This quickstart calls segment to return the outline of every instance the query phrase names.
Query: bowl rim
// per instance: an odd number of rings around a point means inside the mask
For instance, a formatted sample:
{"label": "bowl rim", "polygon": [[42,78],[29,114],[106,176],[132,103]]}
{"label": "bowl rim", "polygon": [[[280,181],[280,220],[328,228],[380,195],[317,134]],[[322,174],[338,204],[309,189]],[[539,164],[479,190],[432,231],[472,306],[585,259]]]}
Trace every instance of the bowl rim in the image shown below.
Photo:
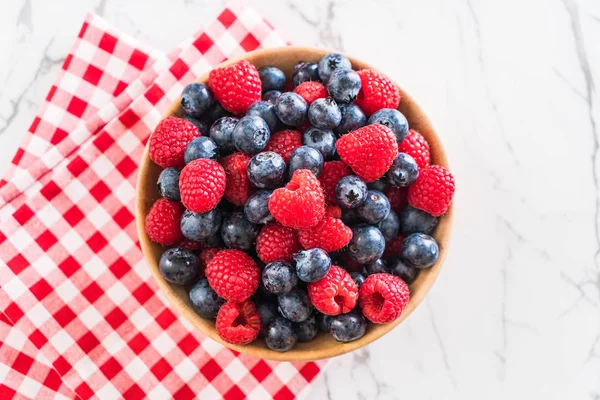
{"label": "bowl rim", "polygon": [[[413,295],[412,290],[409,303],[400,317],[391,323],[379,325],[373,334],[368,333],[353,342],[342,343],[320,350],[277,352],[266,348],[249,345],[236,345],[228,343],[221,339],[215,329],[204,329],[202,321],[209,321],[214,327],[214,322],[202,318],[176,294],[174,288],[160,276],[158,261],[151,256],[150,248],[152,244],[145,231],[144,198],[141,194],[147,170],[153,163],[150,159],[148,149],[150,141],[148,139],[139,165],[135,191],[135,210],[136,226],[141,249],[145,260],[157,285],[175,311],[185,317],[196,329],[217,342],[242,354],[277,361],[314,361],[330,358],[356,350],[369,344],[387,334],[403,322],[416,309],[437,279],[447,256],[452,231],[454,212],[454,204],[451,205],[446,214],[441,217],[434,236],[441,236],[441,239],[436,238],[440,250],[438,260],[434,266],[420,272],[421,276],[427,270],[426,278],[419,287],[419,292]],[[316,53],[322,56],[329,53],[337,53],[345,55],[352,63],[353,67],[359,65],[361,69],[370,69],[381,70],[345,53],[328,49],[304,46],[285,46],[252,51],[227,60],[212,68],[211,70],[230,65],[237,62],[276,53],[280,56],[309,52]],[[428,127],[429,134],[434,140],[429,139],[430,148],[435,149],[436,164],[450,169],[447,155],[437,132],[421,107],[390,77],[389,79],[400,89],[402,102],[417,110],[420,123]],[[179,96],[169,107],[162,117],[181,115]],[[204,82],[208,80],[209,71],[193,81]],[[444,232],[439,232],[442,227]]]}

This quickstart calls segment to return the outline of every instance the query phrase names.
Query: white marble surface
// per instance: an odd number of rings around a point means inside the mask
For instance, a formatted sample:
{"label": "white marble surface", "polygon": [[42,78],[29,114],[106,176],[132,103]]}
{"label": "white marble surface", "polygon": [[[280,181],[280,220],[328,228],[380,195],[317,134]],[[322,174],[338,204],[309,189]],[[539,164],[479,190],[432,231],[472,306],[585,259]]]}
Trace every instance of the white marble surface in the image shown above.
{"label": "white marble surface", "polygon": [[[249,1],[289,35],[293,42],[340,49],[372,63],[395,78],[427,111],[442,135],[458,182],[455,233],[447,264],[422,306],[397,330],[364,349],[338,358],[315,384],[310,399],[600,399],[600,162],[598,158],[600,114],[600,2],[596,0],[445,0],[357,1]],[[58,0],[4,0],[0,6],[0,168],[4,169],[48,90],[87,10],[94,10],[117,27],[166,52],[218,13],[225,2],[181,0]]]}

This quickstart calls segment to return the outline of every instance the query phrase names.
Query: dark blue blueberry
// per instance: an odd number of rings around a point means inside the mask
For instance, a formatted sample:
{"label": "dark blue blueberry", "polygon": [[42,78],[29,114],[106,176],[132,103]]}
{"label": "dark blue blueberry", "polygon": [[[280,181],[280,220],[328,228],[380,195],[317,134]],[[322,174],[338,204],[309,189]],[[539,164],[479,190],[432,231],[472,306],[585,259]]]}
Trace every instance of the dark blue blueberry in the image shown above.
{"label": "dark blue blueberry", "polygon": [[235,212],[228,215],[223,221],[221,225],[221,236],[226,246],[230,248],[245,250],[248,250],[252,248],[255,242],[258,232],[258,228],[243,217],[245,216],[240,212]]}
{"label": "dark blue blueberry", "polygon": [[270,301],[263,301],[258,303],[257,307],[257,311],[261,317],[262,327],[261,335],[263,336],[266,331],[267,326],[278,316],[278,311],[276,302]]}
{"label": "dark blue blueberry", "polygon": [[335,144],[337,139],[335,135],[332,131],[328,130],[322,130],[318,128],[312,127],[304,132],[303,137],[303,144],[311,147],[320,151],[325,161],[331,160],[334,157],[336,150]]}
{"label": "dark blue blueberry", "polygon": [[424,211],[415,208],[411,206],[408,206],[402,210],[399,215],[400,231],[403,235],[408,235],[414,233],[418,233],[431,234],[434,230],[438,222],[438,218],[435,217]]}
{"label": "dark blue blueberry", "polygon": [[255,154],[264,149],[270,138],[270,130],[268,125],[265,120],[257,116],[245,116],[239,120],[232,133],[233,143],[238,150],[247,154]]}
{"label": "dark blue blueberry", "polygon": [[399,187],[405,187],[410,185],[417,179],[419,172],[417,164],[413,157],[405,153],[398,153],[387,173],[387,180],[391,185]]}
{"label": "dark blue blueberry", "polygon": [[203,241],[216,234],[219,230],[222,220],[222,214],[220,210],[215,208],[215,209],[202,214],[192,212],[188,210],[185,210],[182,216],[180,224],[181,230],[184,236],[188,239],[194,241]]}
{"label": "dark blue blueberry", "polygon": [[252,115],[260,117],[267,123],[271,132],[274,132],[279,122],[277,115],[275,111],[274,105],[269,102],[263,101],[258,101],[249,106],[246,115]]}
{"label": "dark blue blueberry", "polygon": [[301,281],[308,282],[314,282],[319,280],[326,276],[331,266],[331,260],[327,252],[318,248],[312,248],[314,249],[300,251],[293,256],[296,263],[296,272]]}
{"label": "dark blue blueberry", "polygon": [[205,112],[211,108],[214,103],[214,98],[211,90],[204,84],[195,82],[188,85],[184,88],[181,98],[181,105],[187,115],[198,118],[202,116]]}
{"label": "dark blue blueberry", "polygon": [[355,225],[362,222],[356,210],[357,209],[342,209],[342,218],[341,218],[345,225],[350,226]]}
{"label": "dark blue blueberry", "polygon": [[439,249],[437,243],[431,236],[419,233],[413,233],[404,239],[402,243],[400,255],[402,261],[408,265],[417,268],[428,268],[435,264],[439,255]]}
{"label": "dark blue blueberry", "polygon": [[265,344],[272,350],[282,352],[288,351],[293,348],[297,340],[297,337],[295,332],[293,323],[285,318],[277,316],[268,326],[265,331]]}
{"label": "dark blue blueberry", "polygon": [[274,152],[266,151],[253,156],[249,162],[247,168],[247,174],[250,181],[259,188],[266,189],[276,188],[280,186],[284,179],[286,167],[284,159],[278,154]]}
{"label": "dark blue blueberry", "polygon": [[391,209],[389,201],[383,193],[373,190],[369,190],[365,200],[357,209],[358,214],[362,220],[370,224],[377,224],[385,219],[389,214]]}
{"label": "dark blue blueberry", "polygon": [[281,90],[285,86],[286,78],[284,73],[281,69],[271,66],[265,66],[259,70],[259,74],[261,81],[262,92],[266,92],[272,90]]}
{"label": "dark blue blueberry", "polygon": [[294,324],[296,334],[299,342],[308,342],[315,338],[318,333],[318,328],[316,319],[315,315],[311,315],[309,318],[302,322]]}
{"label": "dark blue blueberry", "polygon": [[321,98],[313,101],[308,110],[308,117],[311,124],[315,127],[321,129],[330,130],[336,128],[341,121],[341,112],[337,104],[333,98],[329,97],[325,98]]}
{"label": "dark blue blueberry", "polygon": [[321,331],[329,333],[330,331],[330,327],[332,319],[332,316],[326,315],[319,312],[315,312],[318,326]]}
{"label": "dark blue blueberry", "polygon": [[262,94],[262,100],[270,103],[274,105],[276,101],[276,99],[283,93],[277,90],[271,90]]}
{"label": "dark blue blueberry", "polygon": [[357,272],[351,272],[350,275],[356,284],[358,289],[360,289],[366,278],[364,277],[366,276],[361,273]]}
{"label": "dark blue blueberry", "polygon": [[179,179],[180,173],[178,169],[173,167],[169,167],[162,170],[159,176],[157,184],[158,190],[160,195],[165,198],[171,201],[180,201]]}
{"label": "dark blue blueberry", "polygon": [[397,257],[388,262],[390,272],[395,275],[399,277],[408,284],[412,282],[416,277],[419,271],[419,269],[410,266],[403,262],[401,259]]}
{"label": "dark blue blueberry", "polygon": [[216,293],[210,286],[207,279],[205,278],[197,282],[192,288],[189,293],[189,297],[193,308],[201,317],[215,319],[219,310],[219,309],[225,300],[219,297]]}
{"label": "dark blue blueberry", "polygon": [[338,205],[343,208],[355,208],[360,206],[365,200],[367,196],[367,184],[355,175],[349,175],[341,178],[337,184],[335,192]]}
{"label": "dark blue blueberry", "polygon": [[336,69],[331,75],[329,80],[326,85],[329,93],[336,101],[344,103],[350,103],[355,100],[362,86],[359,75],[354,71],[350,69]]}
{"label": "dark blue blueberry", "polygon": [[204,135],[208,134],[209,130],[209,125],[205,122],[196,118],[192,117],[186,114],[183,118],[187,120],[196,126],[200,132]]}
{"label": "dark blue blueberry", "polygon": [[334,70],[338,69],[352,69],[352,65],[349,59],[343,55],[336,53],[330,53],[325,56],[319,61],[318,66],[319,77],[323,82],[327,82]]}
{"label": "dark blue blueberry", "polygon": [[384,125],[391,129],[395,135],[398,143],[402,142],[406,136],[409,128],[407,119],[401,112],[395,109],[388,108],[382,109],[374,113],[368,120],[368,124],[379,124]]}
{"label": "dark blue blueberry", "polygon": [[391,209],[388,216],[377,225],[379,229],[383,235],[386,241],[390,241],[395,238],[398,234],[400,228],[400,224],[398,215]]}
{"label": "dark blue blueberry", "polygon": [[190,162],[200,158],[216,160],[218,156],[217,151],[217,146],[215,142],[208,137],[204,136],[200,136],[192,140],[187,146],[184,155],[184,159],[186,164],[190,163]]}
{"label": "dark blue blueberry", "polygon": [[293,82],[294,86],[297,86],[301,83],[307,81],[319,81],[320,79],[319,77],[318,64],[313,62],[302,62],[295,65],[294,67]]}
{"label": "dark blue blueberry", "polygon": [[298,279],[294,267],[289,263],[285,261],[275,261],[266,265],[262,272],[262,283],[267,291],[274,294],[281,294],[289,292],[296,286]]}
{"label": "dark blue blueberry", "polygon": [[224,117],[231,116],[231,115],[219,102],[215,101],[215,103],[205,114],[203,118],[211,123],[213,123],[217,120]]}
{"label": "dark blue blueberry", "polygon": [[336,341],[345,343],[359,339],[365,334],[367,326],[366,320],[360,314],[351,311],[350,313],[333,316],[330,327],[330,332]]}
{"label": "dark blue blueberry", "polygon": [[275,100],[275,110],[278,117],[282,123],[292,126],[298,126],[306,122],[308,106],[305,100],[297,94],[293,92],[284,92]]}
{"label": "dark blue blueberry", "polygon": [[220,233],[213,235],[203,240],[202,242],[205,248],[219,248],[223,246],[223,242]]}
{"label": "dark blue blueberry", "polygon": [[389,270],[385,263],[382,259],[378,259],[373,262],[364,266],[363,270],[363,274],[367,276],[378,273],[389,273]]}
{"label": "dark blue blueberry", "polygon": [[288,292],[278,296],[278,304],[281,315],[293,322],[302,322],[310,317],[312,310],[312,306],[306,292],[296,287]]}
{"label": "dark blue blueberry", "polygon": [[268,203],[272,193],[271,191],[260,190],[248,199],[244,206],[244,214],[246,218],[249,221],[254,224],[265,224],[274,220],[268,208]]}
{"label": "dark blue blueberry", "polygon": [[373,182],[367,183],[367,185],[368,189],[372,190],[376,190],[382,192],[384,192],[387,187],[387,183],[385,179],[381,178]]}
{"label": "dark blue blueberry", "polygon": [[200,263],[198,258],[192,251],[182,248],[172,248],[165,251],[162,255],[159,262],[159,269],[162,276],[170,283],[181,285],[187,285],[195,282],[198,277],[200,270]]}
{"label": "dark blue blueberry", "polygon": [[352,228],[353,236],[348,246],[348,253],[354,260],[361,264],[369,264],[380,258],[383,254],[385,247],[385,239],[379,230],[375,227],[364,224],[357,225]]}
{"label": "dark blue blueberry", "polygon": [[307,169],[311,171],[314,175],[318,177],[322,171],[324,160],[320,151],[308,146],[300,146],[293,151],[290,157],[289,162],[288,174],[290,178],[296,170]]}
{"label": "dark blue blueberry", "polygon": [[360,107],[354,104],[338,103],[342,116],[340,123],[335,129],[335,131],[338,135],[342,135],[360,128],[366,125],[367,119],[364,113]]}
{"label": "dark blue blueberry", "polygon": [[233,141],[233,131],[239,120],[239,119],[232,117],[224,117],[217,120],[213,124],[210,129],[210,137],[217,145],[221,154],[227,154],[235,151],[235,147]]}

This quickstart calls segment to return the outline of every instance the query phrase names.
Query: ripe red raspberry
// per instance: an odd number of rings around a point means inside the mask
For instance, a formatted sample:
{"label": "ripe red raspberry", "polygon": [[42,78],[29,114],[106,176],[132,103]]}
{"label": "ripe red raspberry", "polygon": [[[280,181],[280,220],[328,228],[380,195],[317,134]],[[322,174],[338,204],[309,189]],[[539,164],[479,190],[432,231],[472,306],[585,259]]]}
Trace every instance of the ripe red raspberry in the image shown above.
{"label": "ripe red raspberry", "polygon": [[209,75],[208,85],[213,92],[215,97],[225,109],[237,115],[245,114],[249,106],[255,102],[261,100],[261,81],[258,71],[255,66],[245,60],[243,60],[229,66],[212,70]]}
{"label": "ripe red raspberry", "polygon": [[227,302],[221,306],[217,315],[216,322],[216,329],[220,337],[225,341],[232,344],[244,345],[250,343],[256,339],[262,328],[262,323],[260,315],[257,311],[253,302],[249,299],[241,303]]}
{"label": "ripe red raspberry", "polygon": [[364,316],[372,322],[381,324],[391,322],[398,318],[406,307],[410,298],[410,293],[407,284],[400,278],[390,274],[384,273],[379,273],[368,276],[361,286],[359,294],[359,302]]}
{"label": "ripe red raspberry", "polygon": [[325,203],[324,194],[319,181],[311,171],[303,169],[295,171],[291,179],[286,186],[275,190],[270,198],[268,206],[269,210],[275,219],[284,226],[300,230],[305,229],[309,229],[317,225],[319,221],[323,218],[325,210]]}
{"label": "ripe red raspberry", "polygon": [[215,208],[222,198],[225,191],[226,181],[226,176],[223,167],[215,161],[207,159],[198,159],[191,162],[182,169],[180,176],[179,184],[181,200],[184,206],[190,211],[198,213],[204,213]]}
{"label": "ripe red raspberry", "polygon": [[390,167],[398,152],[397,142],[394,134],[388,127],[378,124],[371,124],[342,136],[336,143],[337,150],[342,160],[362,179],[366,182],[372,182],[383,176]]}
{"label": "ripe red raspberry", "polygon": [[184,155],[187,145],[195,138],[202,135],[196,126],[190,122],[184,119],[175,117],[168,117],[159,123],[150,138],[149,147],[149,156],[156,164],[164,168],[171,167],[176,167],[184,164]]}
{"label": "ripe red raspberry", "polygon": [[305,81],[295,88],[294,92],[302,97],[307,103],[309,105],[314,101],[320,98],[326,98],[328,94],[327,90],[323,84],[319,82],[313,81]]}
{"label": "ripe red raspberry", "polygon": [[325,211],[325,216],[333,217],[334,218],[341,219],[342,215],[342,211],[340,207],[331,205],[327,205]]}
{"label": "ripe red raspberry", "polygon": [[222,250],[217,253],[209,262],[205,271],[206,276],[210,285],[220,297],[230,301],[241,302],[249,298],[258,288],[260,276],[260,269],[252,258],[242,251],[238,250]]}
{"label": "ripe red raspberry", "polygon": [[404,239],[402,235],[398,235],[390,241],[386,243],[384,252],[382,257],[386,260],[389,260],[399,256],[402,243]]}
{"label": "ripe red raspberry", "polygon": [[400,187],[388,186],[384,191],[384,193],[388,199],[392,210],[398,213],[404,209],[408,203],[407,199],[408,191],[408,187]]}
{"label": "ripe red raspberry", "polygon": [[347,271],[335,265],[332,265],[327,275],[317,282],[308,283],[307,287],[309,297],[314,307],[319,311],[327,315],[337,315],[350,312],[355,307],[358,297],[358,290],[355,282]]}
{"label": "ripe red raspberry", "polygon": [[215,248],[206,248],[201,251],[199,255],[200,267],[200,278],[204,277],[205,275],[205,271],[208,264],[217,253],[223,249]]}
{"label": "ripe red raspberry", "polygon": [[203,247],[202,243],[200,242],[193,241],[188,239],[185,239],[178,243],[176,247],[180,248],[184,248],[189,250],[192,251],[201,250]]}
{"label": "ripe red raspberry", "polygon": [[184,238],[180,228],[180,222],[183,212],[183,208],[181,204],[177,202],[173,202],[163,198],[159,198],[153,205],[145,219],[145,230],[151,240],[164,246],[169,246],[175,244]]}
{"label": "ripe red raspberry", "polygon": [[285,130],[274,133],[271,137],[264,151],[271,151],[280,155],[287,164],[291,155],[294,150],[302,145],[302,137],[301,133],[295,130]]}
{"label": "ripe red raspberry", "polygon": [[250,196],[254,189],[247,175],[247,166],[252,156],[239,152],[238,153],[234,153],[222,159],[222,164],[225,170],[227,183],[224,195],[225,199],[238,206],[244,205]]}
{"label": "ripe red raspberry", "polygon": [[261,230],[256,239],[256,251],[259,259],[265,263],[269,263],[280,260],[291,262],[293,261],[293,254],[301,250],[296,233],[293,229],[276,224],[271,223],[264,226]]}
{"label": "ripe red raspberry", "polygon": [[455,183],[454,178],[450,172],[443,167],[437,165],[433,165],[420,170],[418,178],[408,189],[408,203],[414,207],[422,210],[436,217],[444,214],[448,209],[452,201],[455,189]]}
{"label": "ripe red raspberry", "polygon": [[422,169],[430,165],[431,161],[429,144],[421,134],[415,130],[410,129],[405,138],[399,145],[398,151],[405,153],[413,157],[417,164],[419,169]]}
{"label": "ripe red raspberry", "polygon": [[320,248],[328,252],[333,252],[341,249],[348,244],[352,237],[352,230],[343,223],[341,219],[326,215],[316,226],[310,229],[297,232],[300,243],[305,249]]}
{"label": "ripe red raspberry", "polygon": [[362,86],[355,103],[360,106],[368,117],[377,111],[384,108],[389,108],[396,109],[400,101],[400,92],[396,85],[385,75],[377,71],[369,69],[358,71],[361,80]]}
{"label": "ripe red raspberry", "polygon": [[326,202],[331,205],[336,205],[337,201],[335,193],[336,186],[341,178],[352,174],[352,172],[348,166],[341,161],[330,161],[324,163],[322,171],[319,177],[321,183],[324,190]]}

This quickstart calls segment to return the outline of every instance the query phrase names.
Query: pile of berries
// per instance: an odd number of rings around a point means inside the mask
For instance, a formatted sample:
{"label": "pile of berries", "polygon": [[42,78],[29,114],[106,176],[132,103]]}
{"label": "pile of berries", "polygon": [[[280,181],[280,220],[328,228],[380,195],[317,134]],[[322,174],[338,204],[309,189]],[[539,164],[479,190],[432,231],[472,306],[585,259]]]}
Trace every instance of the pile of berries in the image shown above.
{"label": "pile of berries", "polygon": [[440,248],[431,236],[440,216],[448,211],[454,192],[454,178],[443,166],[431,165],[429,145],[420,133],[410,129],[406,117],[398,110],[400,91],[386,76],[374,70],[353,71],[351,63],[343,54],[328,54],[318,62],[297,63],[290,83],[282,70],[272,66],[257,68],[245,60],[210,72],[208,84],[193,83],[184,88],[181,100],[184,117],[168,117],[159,123],[149,142],[149,157],[163,169],[157,181],[160,196],[146,216],[145,226],[149,239],[168,248],[159,260],[160,271],[166,281],[189,288],[189,300],[201,317],[216,319],[216,329],[223,340],[233,344],[247,344],[262,336],[270,349],[287,352],[298,342],[311,341],[321,330],[329,333],[339,342],[349,342],[364,336],[370,322],[378,324],[390,323],[400,316],[410,299],[409,286],[420,270],[436,264]]}

